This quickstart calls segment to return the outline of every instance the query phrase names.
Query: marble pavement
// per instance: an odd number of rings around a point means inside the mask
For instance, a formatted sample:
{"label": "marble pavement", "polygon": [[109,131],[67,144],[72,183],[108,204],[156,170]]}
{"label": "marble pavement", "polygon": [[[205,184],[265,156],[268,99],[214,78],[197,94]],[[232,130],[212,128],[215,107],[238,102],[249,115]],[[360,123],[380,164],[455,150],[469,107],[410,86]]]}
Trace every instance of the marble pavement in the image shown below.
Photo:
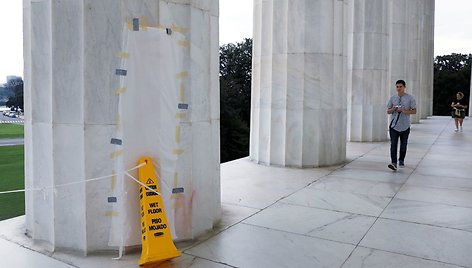
{"label": "marble pavement", "polygon": [[[433,117],[413,126],[405,168],[393,173],[386,169],[388,158],[388,142],[368,143],[347,143],[347,163],[336,167],[310,169],[294,169],[260,166],[251,162],[246,158],[223,164],[221,168],[222,200],[223,217],[218,226],[210,233],[191,243],[180,243],[179,247],[184,253],[183,257],[157,267],[218,267],[378,267],[435,268],[472,267],[472,184],[470,160],[472,156],[472,122],[466,119],[463,133],[454,133],[452,120],[447,117]],[[138,253],[127,254],[121,261],[111,260],[115,253],[94,254],[84,257],[58,252],[46,255],[29,250],[7,240],[35,249],[22,234],[21,227],[24,218],[20,217],[0,223],[0,259],[3,267],[136,267]]]}

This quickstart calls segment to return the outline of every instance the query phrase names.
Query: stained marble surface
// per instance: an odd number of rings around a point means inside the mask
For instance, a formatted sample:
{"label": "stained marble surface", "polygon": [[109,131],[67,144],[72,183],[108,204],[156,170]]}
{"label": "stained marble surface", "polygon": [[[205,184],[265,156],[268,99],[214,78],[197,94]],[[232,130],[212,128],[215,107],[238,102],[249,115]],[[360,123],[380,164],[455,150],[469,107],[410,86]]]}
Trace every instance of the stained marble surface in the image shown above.
{"label": "stained marble surface", "polygon": [[286,203],[325,209],[344,212],[360,214],[370,216],[378,216],[388,204],[392,198],[387,197],[367,195],[346,192],[326,191],[306,188],[286,198],[281,200],[281,202]]}
{"label": "stained marble surface", "polygon": [[[278,203],[245,220],[244,223],[298,234],[321,238],[334,241],[357,245],[370,227],[374,222],[376,218],[361,215],[339,212],[296,205]],[[274,220],[279,216],[281,220]]]}
{"label": "stained marble surface", "polygon": [[443,227],[453,228],[472,232],[472,208],[433,203],[404,200],[396,198],[389,205],[382,214],[381,217],[384,218],[405,221],[426,224]]}
{"label": "stained marble surface", "polygon": [[469,251],[472,246],[472,233],[467,231],[457,230],[431,226],[413,223],[379,219],[373,226],[359,245],[371,248],[379,249],[391,252],[412,256],[470,267],[472,264],[472,256]]}
{"label": "stained marble surface", "polygon": [[216,236],[206,242],[188,250],[190,254],[208,259],[212,259],[224,263],[230,263],[234,266],[239,267],[305,267],[309,266],[318,267],[340,267],[344,261],[353,249],[353,245],[344,244],[275,230],[243,224],[242,224],[226,230],[227,231]]}
{"label": "stained marble surface", "polygon": [[[376,182],[374,181],[362,180],[342,178],[333,176],[327,176],[322,179],[316,183],[310,186],[310,188],[315,189],[321,190],[352,193],[369,195],[378,196],[393,197],[403,184],[395,183]],[[385,169],[385,165],[383,165],[383,169]]]}
{"label": "stained marble surface", "polygon": [[353,253],[342,267],[343,268],[380,268],[378,267],[387,268],[396,268],[400,267],[405,268],[416,268],[420,267],[435,268],[459,268],[460,266],[453,265],[425,259],[419,258],[378,250],[365,248],[363,247],[357,247]]}

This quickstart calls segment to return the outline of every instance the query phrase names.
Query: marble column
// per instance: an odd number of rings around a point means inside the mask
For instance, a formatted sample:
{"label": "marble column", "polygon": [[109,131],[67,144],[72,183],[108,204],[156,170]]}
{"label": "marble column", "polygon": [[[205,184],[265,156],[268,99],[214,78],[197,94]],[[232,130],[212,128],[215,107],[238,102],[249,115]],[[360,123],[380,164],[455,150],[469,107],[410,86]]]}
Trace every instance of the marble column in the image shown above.
{"label": "marble column", "polygon": [[472,117],[472,106],[471,108],[472,102],[472,69],[471,72],[471,78],[470,87],[470,91],[469,96],[470,94],[469,107],[469,117]]}
{"label": "marble column", "polygon": [[407,4],[408,24],[408,54],[407,80],[406,78],[407,86],[407,92],[415,97],[417,103],[418,113],[410,116],[412,123],[419,123],[420,117],[420,107],[422,103],[420,83],[421,58],[420,51],[422,46],[421,35],[421,0],[409,0]]}
{"label": "marble column", "polygon": [[[187,67],[191,71],[187,85],[190,93],[188,101],[191,116],[188,123],[190,127],[189,138],[192,150],[190,165],[192,186],[195,193],[191,218],[193,235],[197,235],[211,229],[218,218],[220,209],[219,159],[218,8],[218,0],[126,0],[122,1],[110,0],[24,0],[25,111],[25,184],[27,188],[46,189],[42,191],[26,192],[26,231],[35,241],[41,241],[47,250],[67,249],[84,253],[109,249],[110,221],[112,204],[106,201],[111,192],[112,183],[106,180],[66,187],[53,188],[56,186],[115,173],[115,163],[110,159],[117,149],[109,141],[116,136],[119,119],[117,115],[119,98],[116,93],[121,81],[114,71],[120,67],[125,32],[132,18],[140,18],[140,27],[168,27],[182,33],[187,40],[181,44],[187,47]],[[203,151],[208,157],[201,157]],[[139,206],[135,213],[139,216]]]}
{"label": "marble column", "polygon": [[348,105],[348,121],[347,132],[349,141],[368,142],[383,141],[387,139],[386,125],[385,104],[388,98],[389,80],[389,47],[390,9],[389,0],[349,0],[348,31],[348,78],[347,83]]}
{"label": "marble column", "polygon": [[418,106],[418,112],[421,119],[426,119],[427,117],[432,115],[433,93],[434,75],[434,19],[435,1],[429,0],[421,0],[421,24],[420,31],[421,39],[420,54],[421,58],[420,65],[420,86],[421,102]]}
{"label": "marble column", "polygon": [[343,30],[345,26],[344,13],[348,1],[328,0],[254,0],[254,36],[250,150],[250,159],[258,163],[291,167],[314,167],[331,165],[343,162],[346,156],[346,105],[345,72],[346,61]]}
{"label": "marble column", "polygon": [[408,20],[408,14],[407,9],[409,0],[390,0],[390,16],[391,20],[390,31],[390,46],[389,69],[390,73],[389,78],[389,95],[393,95],[396,94],[395,87],[395,82],[401,79],[406,81],[408,72],[408,44],[409,36],[408,27],[409,29]]}

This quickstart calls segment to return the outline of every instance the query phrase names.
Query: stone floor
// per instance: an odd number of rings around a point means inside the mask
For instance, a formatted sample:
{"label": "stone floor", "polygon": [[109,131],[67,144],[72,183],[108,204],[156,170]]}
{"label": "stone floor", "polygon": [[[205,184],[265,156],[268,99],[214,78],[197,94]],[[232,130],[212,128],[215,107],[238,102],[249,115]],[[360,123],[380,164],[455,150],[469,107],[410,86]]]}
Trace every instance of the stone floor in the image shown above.
{"label": "stone floor", "polygon": [[[463,133],[454,133],[452,119],[444,117],[434,117],[413,126],[405,168],[395,173],[387,170],[389,143],[348,143],[348,163],[342,166],[328,168],[299,170],[260,166],[243,159],[221,165],[223,219],[219,226],[211,233],[191,243],[177,245],[184,253],[183,257],[156,267],[203,267],[207,268],[240,267],[272,268],[277,267],[399,267],[405,268],[430,267],[472,267],[472,121],[466,119]],[[45,255],[32,251],[7,240],[38,250],[21,238],[21,225],[25,218],[21,217],[0,223],[0,267],[135,267],[139,253],[129,254],[119,261],[111,260],[112,254],[95,255],[84,257],[58,253]]]}

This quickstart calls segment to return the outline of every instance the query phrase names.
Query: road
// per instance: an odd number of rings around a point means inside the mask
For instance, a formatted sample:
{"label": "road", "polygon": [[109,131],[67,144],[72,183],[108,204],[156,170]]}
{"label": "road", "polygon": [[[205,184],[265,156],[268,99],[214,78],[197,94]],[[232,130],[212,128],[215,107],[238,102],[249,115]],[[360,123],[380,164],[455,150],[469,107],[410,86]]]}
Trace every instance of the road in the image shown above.
{"label": "road", "polygon": [[0,139],[0,147],[3,146],[24,145],[24,138],[12,138],[10,139]]}
{"label": "road", "polygon": [[0,115],[0,123],[8,123],[23,124],[25,120],[17,118],[12,118],[4,116],[1,112]]}

